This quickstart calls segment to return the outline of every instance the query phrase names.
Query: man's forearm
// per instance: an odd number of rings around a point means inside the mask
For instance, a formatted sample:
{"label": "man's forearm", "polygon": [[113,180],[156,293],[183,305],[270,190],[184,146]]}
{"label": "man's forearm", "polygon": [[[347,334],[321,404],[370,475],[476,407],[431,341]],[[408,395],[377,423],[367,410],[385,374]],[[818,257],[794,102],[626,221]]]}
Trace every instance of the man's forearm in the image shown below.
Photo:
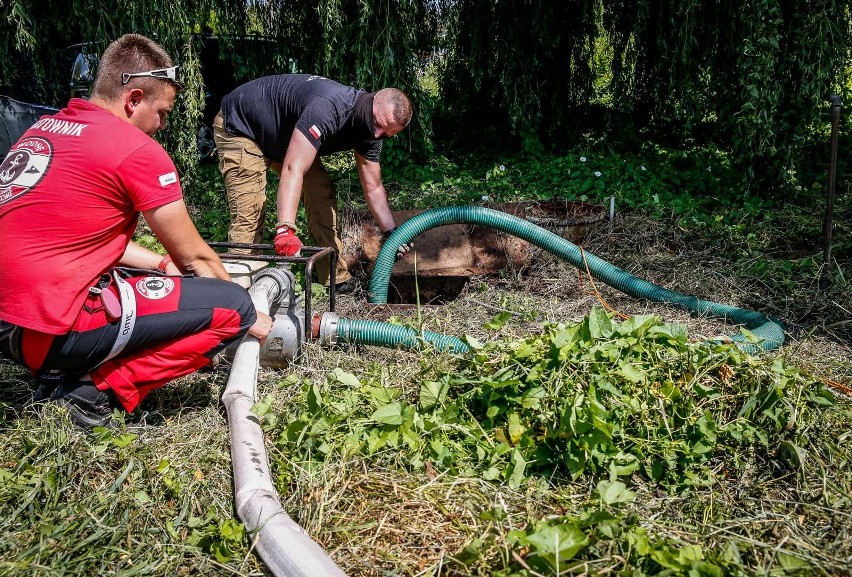
{"label": "man's forearm", "polygon": [[365,199],[375,220],[383,232],[396,228],[396,223],[387,200],[386,192],[383,185],[368,192],[364,191]]}
{"label": "man's forearm", "polygon": [[[133,268],[157,270],[163,260],[163,256],[132,241],[128,244],[118,264],[122,266]],[[171,263],[167,268],[166,272],[170,274],[179,274],[179,271],[175,265]]]}
{"label": "man's forearm", "polygon": [[[230,276],[224,268],[218,256],[210,249],[209,253],[203,254],[191,259],[187,263],[167,262],[164,273],[171,275],[178,275],[184,273],[202,277],[219,278],[225,280],[231,280]],[[164,258],[163,256],[131,241],[125,250],[124,254],[119,261],[119,265],[133,268],[158,270]]]}
{"label": "man's forearm", "polygon": [[277,222],[294,224],[296,221],[304,176],[300,171],[289,169],[283,167],[277,193]]}
{"label": "man's forearm", "polygon": [[366,201],[375,220],[383,232],[396,228],[396,223],[389,205],[385,188],[382,184],[380,163],[369,161],[356,151],[354,154],[359,175],[359,179]]}
{"label": "man's forearm", "polygon": [[224,267],[217,254],[211,249],[209,254],[201,255],[182,265],[183,272],[199,277],[216,278],[230,281],[231,277]]}

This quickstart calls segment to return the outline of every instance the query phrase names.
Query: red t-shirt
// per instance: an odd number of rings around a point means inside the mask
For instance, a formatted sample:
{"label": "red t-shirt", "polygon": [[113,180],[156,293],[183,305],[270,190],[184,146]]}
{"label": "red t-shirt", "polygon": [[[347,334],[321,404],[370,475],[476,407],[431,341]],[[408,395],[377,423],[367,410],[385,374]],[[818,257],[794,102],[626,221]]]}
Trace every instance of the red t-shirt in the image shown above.
{"label": "red t-shirt", "polygon": [[136,227],[139,212],[168,204],[182,198],[177,171],[171,159],[159,144],[140,130],[111,113],[85,100],[74,99],[56,115],[43,117],[30,128],[12,148],[0,168],[0,318],[16,325],[51,334],[63,334],[69,331],[81,308],[89,287],[106,271],[118,263]]}

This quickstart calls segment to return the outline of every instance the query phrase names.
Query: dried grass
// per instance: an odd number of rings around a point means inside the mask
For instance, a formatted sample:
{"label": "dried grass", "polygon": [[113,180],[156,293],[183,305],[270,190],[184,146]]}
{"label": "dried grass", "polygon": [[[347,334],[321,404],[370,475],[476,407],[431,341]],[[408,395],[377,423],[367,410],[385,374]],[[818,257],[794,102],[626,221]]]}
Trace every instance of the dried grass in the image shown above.
{"label": "dried grass", "polygon": [[[187,543],[189,517],[229,518],[233,513],[226,421],[218,402],[227,372],[203,373],[184,378],[152,394],[143,407],[148,414],[129,417],[127,426],[140,436],[127,448],[105,447],[76,431],[54,410],[39,418],[28,404],[29,388],[26,372],[5,363],[0,365],[5,418],[0,463],[5,471],[32,470],[37,476],[0,489],[0,575],[113,575],[133,569],[144,575],[262,575],[265,568],[246,548],[236,560],[222,564]],[[451,477],[436,470],[400,471],[392,454],[385,458],[330,460],[280,487],[284,506],[350,575],[488,575],[490,568],[477,563],[467,567],[453,560],[473,539],[490,537],[487,555],[508,564],[514,556],[503,540],[509,528],[522,528],[531,519],[569,513],[586,501],[592,489],[588,480],[556,486],[532,483],[517,491],[479,479]],[[777,551],[791,550],[833,575],[848,574],[852,559],[852,477],[848,413],[834,411],[824,426],[829,433],[804,476],[796,478],[749,466],[738,477],[684,496],[661,494],[649,483],[635,487],[642,524],[658,535],[712,547],[734,540],[748,545],[743,558],[755,571],[772,566]],[[680,292],[776,315],[791,324],[796,332],[780,354],[809,369],[818,378],[852,387],[852,329],[848,285],[839,280],[827,295],[818,295],[809,278],[798,283],[794,292],[783,294],[750,276],[741,263],[724,259],[716,238],[699,241],[677,221],[653,220],[633,215],[600,226],[584,243],[584,248],[638,276]],[[363,293],[339,298],[338,313],[349,318],[387,320],[392,316],[432,331],[487,340],[495,336],[482,325],[500,311],[513,315],[499,335],[515,338],[537,333],[545,322],[575,321],[603,302],[625,315],[652,314],[685,325],[695,340],[733,333],[736,328],[716,319],[696,318],[674,307],[629,298],[539,251],[528,271],[506,271],[498,277],[472,279],[459,299],[442,306],[400,307],[366,304]],[[389,386],[398,387],[414,398],[424,364],[437,371],[447,360],[435,353],[423,354],[357,345],[330,348],[307,342],[301,357],[285,370],[261,369],[259,393],[274,395],[278,408],[292,402],[300,387],[283,380],[290,374],[321,381],[336,366],[356,374],[377,370]],[[615,553],[588,564],[585,570],[601,574],[628,569]],[[270,444],[273,461],[290,459]],[[496,509],[506,514],[500,521],[485,514]],[[324,311],[328,303],[321,297],[313,305]],[[164,474],[156,469],[165,460],[169,464]]]}

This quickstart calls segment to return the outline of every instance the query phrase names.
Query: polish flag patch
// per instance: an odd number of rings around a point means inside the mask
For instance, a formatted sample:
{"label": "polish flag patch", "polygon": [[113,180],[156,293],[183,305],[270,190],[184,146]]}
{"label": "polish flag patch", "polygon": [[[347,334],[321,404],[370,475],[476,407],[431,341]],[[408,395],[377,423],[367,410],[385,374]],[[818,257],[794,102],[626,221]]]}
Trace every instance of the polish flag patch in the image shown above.
{"label": "polish flag patch", "polygon": [[322,134],[320,130],[318,129],[316,125],[312,125],[309,129],[310,134],[316,139],[318,140],[321,138]]}

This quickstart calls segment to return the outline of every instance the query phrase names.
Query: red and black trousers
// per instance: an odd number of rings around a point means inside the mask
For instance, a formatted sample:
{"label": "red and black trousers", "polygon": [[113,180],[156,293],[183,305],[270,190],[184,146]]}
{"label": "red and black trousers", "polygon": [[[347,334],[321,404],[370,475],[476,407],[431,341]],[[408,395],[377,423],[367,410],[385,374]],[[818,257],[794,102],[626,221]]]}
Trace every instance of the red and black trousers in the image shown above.
{"label": "red and black trousers", "polygon": [[190,373],[206,365],[215,354],[244,335],[256,320],[255,308],[245,289],[231,282],[210,278],[160,276],[148,271],[123,271],[122,278],[133,290],[136,303],[136,315],[132,331],[120,353],[108,359],[119,334],[126,326],[110,307],[109,302],[118,302],[119,294],[115,281],[98,290],[110,291],[115,298],[107,300],[95,291],[90,292],[70,332],[63,335],[53,335],[22,328],[14,336],[7,322],[6,338],[0,337],[0,349],[31,369],[37,380],[45,383],[72,380],[88,373],[99,390],[110,389],[128,412],[134,410],[147,394],[174,379]]}

